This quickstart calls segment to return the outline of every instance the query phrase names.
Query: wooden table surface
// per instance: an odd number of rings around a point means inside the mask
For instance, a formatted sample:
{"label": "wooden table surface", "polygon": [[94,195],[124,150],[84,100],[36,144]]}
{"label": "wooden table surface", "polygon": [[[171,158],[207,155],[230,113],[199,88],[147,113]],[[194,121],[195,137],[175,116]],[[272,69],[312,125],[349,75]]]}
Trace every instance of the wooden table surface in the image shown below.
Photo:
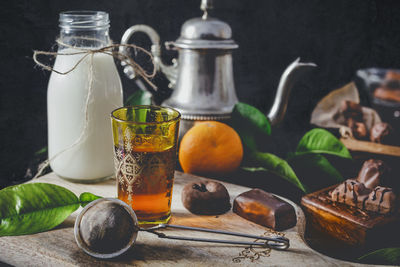
{"label": "wooden table surface", "polygon": [[[290,241],[290,247],[288,251],[282,251],[272,250],[269,256],[263,256],[261,252],[266,249],[260,248],[249,252],[252,256],[262,255],[257,259],[244,258],[234,261],[245,248],[245,246],[206,243],[174,240],[160,239],[150,233],[140,232],[134,247],[124,255],[112,260],[99,260],[87,255],[76,245],[73,232],[74,221],[80,210],[73,213],[66,221],[56,228],[50,231],[32,235],[11,237],[0,237],[0,262],[6,263],[17,266],[152,266],[306,266],[367,266],[338,260],[323,255],[313,250],[304,243],[305,218],[301,209],[291,201],[286,200],[295,207],[298,221],[296,226],[283,232]],[[172,207],[172,218],[170,223],[181,225],[210,228],[259,235],[269,232],[269,229],[246,220],[230,211],[225,214],[217,216],[200,216],[192,214],[183,207],[180,196],[183,186],[187,183],[200,180],[205,178],[182,173],[176,171],[174,185]],[[56,184],[66,187],[78,195],[83,192],[90,192],[105,197],[116,197],[115,179],[96,184],[83,184],[71,183],[57,177],[53,172],[33,181]],[[167,229],[168,234],[218,238],[218,235]],[[225,183],[232,201],[239,194],[250,189],[246,187]],[[233,239],[236,237],[223,236],[223,239]]]}

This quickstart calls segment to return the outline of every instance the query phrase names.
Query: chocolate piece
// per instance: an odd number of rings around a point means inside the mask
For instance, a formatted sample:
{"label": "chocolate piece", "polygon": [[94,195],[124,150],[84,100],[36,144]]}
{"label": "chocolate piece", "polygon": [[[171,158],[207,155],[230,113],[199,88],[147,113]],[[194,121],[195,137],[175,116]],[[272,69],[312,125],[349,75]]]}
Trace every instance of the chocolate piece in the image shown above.
{"label": "chocolate piece", "polygon": [[243,193],[236,197],[233,204],[233,212],[246,219],[261,225],[277,230],[284,230],[295,226],[297,221],[294,208],[288,203],[275,196],[260,189],[253,189]]}
{"label": "chocolate piece", "polygon": [[394,212],[396,208],[396,196],[391,188],[384,187],[378,186],[369,194],[367,199],[364,202],[364,208],[367,210],[374,211],[378,213],[384,214],[392,212]]}
{"label": "chocolate piece", "polygon": [[361,183],[353,179],[348,179],[341,184],[336,187],[331,193],[331,199],[334,201],[347,204],[348,205],[357,207],[362,208],[362,203],[364,200],[372,190],[366,187]]}
{"label": "chocolate piece", "polygon": [[362,106],[354,102],[346,100],[347,101],[343,101],[341,106],[340,111],[344,116],[347,119],[351,118],[355,120],[355,121],[362,122],[363,119]]}
{"label": "chocolate piece", "polygon": [[332,200],[338,202],[343,203],[347,205],[356,207],[365,210],[376,212],[381,214],[385,214],[393,212],[396,210],[396,196],[391,188],[379,186],[375,187],[373,190],[364,186],[364,184],[352,179],[348,179],[343,183],[339,185],[331,191],[330,195]]}
{"label": "chocolate piece", "polygon": [[395,138],[395,134],[393,133],[393,129],[388,123],[380,122],[382,123],[378,123],[373,126],[370,132],[370,139],[372,142],[379,143],[390,144],[396,141]]}
{"label": "chocolate piece", "polygon": [[383,180],[385,180],[385,175],[388,171],[388,167],[384,164],[384,162],[380,160],[371,159],[366,161],[365,161],[358,175],[357,180],[358,182],[362,183],[368,188],[373,189],[377,186],[379,185],[383,185],[387,182]]}
{"label": "chocolate piece", "polygon": [[207,181],[196,182],[190,183],[185,186],[182,191],[181,198],[183,204],[186,209],[195,214],[202,214],[215,215],[224,213],[229,210],[231,206],[229,194],[227,190],[224,185],[218,182],[206,180]]}
{"label": "chocolate piece", "polygon": [[365,123],[356,121],[352,118],[350,118],[347,120],[347,124],[352,131],[353,135],[356,139],[366,139],[368,135],[368,131],[367,131]]}
{"label": "chocolate piece", "polygon": [[357,179],[348,179],[339,185],[330,192],[330,196],[332,200],[362,209],[384,214],[395,211],[397,204],[396,196],[391,188],[382,186],[387,182],[385,177],[388,171],[388,167],[381,160],[369,159],[371,160],[365,161],[358,175]]}
{"label": "chocolate piece", "polygon": [[353,136],[357,139],[366,139],[368,136],[368,132],[365,124],[363,120],[362,106],[354,102],[346,100],[347,101],[343,101],[341,106],[340,111],[343,115],[346,121],[347,126],[352,130]]}

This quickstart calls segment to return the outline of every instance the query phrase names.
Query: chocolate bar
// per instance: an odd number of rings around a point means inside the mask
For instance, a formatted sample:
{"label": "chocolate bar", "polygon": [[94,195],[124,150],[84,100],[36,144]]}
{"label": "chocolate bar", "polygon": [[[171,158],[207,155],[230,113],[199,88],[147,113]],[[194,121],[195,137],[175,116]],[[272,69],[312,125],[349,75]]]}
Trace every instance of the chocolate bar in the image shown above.
{"label": "chocolate bar", "polygon": [[233,204],[233,212],[246,219],[256,223],[279,231],[287,229],[295,226],[297,221],[295,211],[293,206],[277,197],[260,189],[253,189],[243,193],[236,197]]}

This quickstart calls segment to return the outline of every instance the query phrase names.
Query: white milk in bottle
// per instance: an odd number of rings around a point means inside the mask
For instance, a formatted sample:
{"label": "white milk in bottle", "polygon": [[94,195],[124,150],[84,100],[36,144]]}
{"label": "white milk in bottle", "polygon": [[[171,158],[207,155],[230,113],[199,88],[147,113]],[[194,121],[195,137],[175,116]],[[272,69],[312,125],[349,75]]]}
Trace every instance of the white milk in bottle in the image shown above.
{"label": "white milk in bottle", "polygon": [[97,49],[105,46],[110,43],[108,35],[109,22],[107,13],[85,11],[83,12],[65,12],[60,14],[60,25],[61,29],[60,40],[68,46],[60,46],[53,68],[60,72],[72,71],[65,75],[52,72],[50,78],[48,86],[48,141],[50,165],[53,171],[61,177],[70,180],[80,182],[95,182],[112,176],[114,172],[112,134],[110,116],[111,111],[123,105],[121,82],[112,56],[104,53],[89,54],[83,61],[76,65],[85,54],[72,54],[83,51],[79,49]]}

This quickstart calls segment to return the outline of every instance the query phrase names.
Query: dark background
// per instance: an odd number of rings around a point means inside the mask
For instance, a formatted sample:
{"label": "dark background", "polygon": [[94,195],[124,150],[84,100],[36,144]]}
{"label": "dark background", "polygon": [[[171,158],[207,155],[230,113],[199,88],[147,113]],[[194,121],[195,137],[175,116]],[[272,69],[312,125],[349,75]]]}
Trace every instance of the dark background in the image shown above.
{"label": "dark background", "polygon": [[[236,89],[240,101],[252,104],[264,111],[269,109],[281,74],[287,65],[299,56],[304,61],[315,62],[318,66],[317,70],[300,80],[294,87],[289,103],[288,115],[280,130],[295,138],[290,138],[295,143],[309,127],[309,116],[317,101],[329,91],[351,81],[357,69],[374,66],[400,68],[400,1],[348,0],[335,1],[257,0],[215,0],[214,16],[228,22],[232,28],[234,39],[241,47],[233,53]],[[101,10],[109,12],[111,21],[110,35],[116,43],[128,27],[135,24],[148,24],[158,31],[163,42],[178,39],[181,25],[188,19],[201,15],[199,8],[200,0],[112,0],[68,0],[16,1],[0,1],[0,138],[0,188],[27,178],[26,169],[35,165],[35,152],[47,145],[46,91],[49,73],[36,67],[31,59],[33,50],[51,50],[58,33],[58,15],[60,11],[75,10]],[[129,95],[136,90],[135,84],[121,74],[125,95]],[[174,55],[169,52],[164,54],[170,58]]]}

